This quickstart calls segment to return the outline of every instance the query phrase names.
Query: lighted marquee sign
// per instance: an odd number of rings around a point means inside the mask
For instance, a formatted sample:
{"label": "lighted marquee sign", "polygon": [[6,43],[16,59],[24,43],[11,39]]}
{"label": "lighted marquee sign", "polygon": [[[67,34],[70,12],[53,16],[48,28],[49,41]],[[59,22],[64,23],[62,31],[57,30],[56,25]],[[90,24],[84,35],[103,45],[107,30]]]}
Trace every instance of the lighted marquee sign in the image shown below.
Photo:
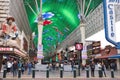
{"label": "lighted marquee sign", "polygon": [[8,48],[0,47],[0,51],[13,51],[13,48]]}
{"label": "lighted marquee sign", "polygon": [[105,34],[106,40],[107,40],[111,43],[115,45],[116,47],[120,49],[120,42],[116,42],[116,38],[115,25],[115,13],[114,6],[116,5],[120,5],[120,0],[103,0],[104,10],[104,22],[105,30]]}

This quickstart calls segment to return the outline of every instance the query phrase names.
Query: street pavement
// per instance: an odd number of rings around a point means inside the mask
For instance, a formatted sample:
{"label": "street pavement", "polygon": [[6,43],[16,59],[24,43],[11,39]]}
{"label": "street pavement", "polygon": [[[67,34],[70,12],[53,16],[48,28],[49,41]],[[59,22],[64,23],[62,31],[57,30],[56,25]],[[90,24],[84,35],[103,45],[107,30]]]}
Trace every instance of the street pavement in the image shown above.
{"label": "street pavement", "polygon": [[65,72],[64,70],[63,78],[60,78],[60,72],[58,71],[51,71],[49,75],[49,79],[46,78],[46,72],[41,71],[43,72],[40,71],[38,72],[36,72],[35,79],[32,79],[32,75],[27,75],[27,73],[23,75],[22,75],[20,79],[17,78],[19,77],[13,77],[12,74],[7,74],[6,78],[2,79],[2,75],[3,75],[1,72],[0,77],[1,79],[0,80],[120,80],[120,77],[119,72],[115,72],[115,77],[113,78],[111,78],[111,74],[108,70],[106,73],[107,73],[107,77],[105,77],[99,78],[98,71],[95,71],[95,77],[88,76],[90,77],[88,79],[86,76],[86,72],[85,71],[81,71],[81,75],[79,76],[77,75],[75,79],[73,76],[73,72],[69,71]]}
{"label": "street pavement", "polygon": [[63,74],[63,78],[60,78],[60,71],[58,70],[51,70],[49,73],[49,78],[46,78],[46,70],[40,70],[35,72],[35,78],[34,79],[32,78],[32,74],[30,75],[27,74],[27,70],[25,73],[26,74],[21,75],[21,78],[18,79],[17,75],[16,77],[13,77],[12,73],[7,74],[6,76],[7,77],[3,79],[3,73],[0,73],[0,80],[116,80],[120,80],[120,71],[119,70],[114,72],[115,76],[114,74],[114,78],[111,78],[111,71],[106,71],[107,77],[105,77],[99,78],[98,70],[95,71],[95,77],[91,77],[90,70],[89,73],[89,78],[86,77],[86,71],[85,70],[81,71],[83,70],[80,71],[80,76],[78,76],[78,70],[77,73],[76,79],[75,77],[74,79],[73,72],[71,72],[70,65],[68,69],[68,67],[65,67]]}

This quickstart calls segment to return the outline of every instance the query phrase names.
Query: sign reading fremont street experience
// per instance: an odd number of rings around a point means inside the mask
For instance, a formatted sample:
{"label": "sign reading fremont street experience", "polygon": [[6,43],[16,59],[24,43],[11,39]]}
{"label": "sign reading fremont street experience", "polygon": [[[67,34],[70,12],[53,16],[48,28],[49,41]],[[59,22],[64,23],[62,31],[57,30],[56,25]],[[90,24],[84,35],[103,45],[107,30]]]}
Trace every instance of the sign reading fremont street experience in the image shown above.
{"label": "sign reading fremont street experience", "polygon": [[104,20],[105,34],[106,40],[115,45],[116,47],[120,49],[120,42],[116,42],[116,38],[115,25],[115,13],[114,6],[116,5],[120,5],[120,0],[103,0],[104,12]]}

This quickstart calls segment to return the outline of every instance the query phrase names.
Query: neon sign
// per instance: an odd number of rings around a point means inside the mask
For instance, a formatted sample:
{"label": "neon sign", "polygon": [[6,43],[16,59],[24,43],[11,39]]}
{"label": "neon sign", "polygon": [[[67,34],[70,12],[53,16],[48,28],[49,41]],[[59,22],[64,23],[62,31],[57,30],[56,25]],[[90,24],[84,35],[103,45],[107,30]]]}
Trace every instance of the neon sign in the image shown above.
{"label": "neon sign", "polygon": [[75,45],[75,49],[78,50],[83,50],[83,43],[76,43]]}
{"label": "neon sign", "polygon": [[0,47],[0,51],[13,51],[13,48],[8,48]]}
{"label": "neon sign", "polygon": [[116,38],[115,25],[115,16],[114,5],[120,5],[120,0],[103,0],[104,12],[104,20],[105,34],[106,40],[113,44],[119,49],[120,49],[120,42],[116,42]]}

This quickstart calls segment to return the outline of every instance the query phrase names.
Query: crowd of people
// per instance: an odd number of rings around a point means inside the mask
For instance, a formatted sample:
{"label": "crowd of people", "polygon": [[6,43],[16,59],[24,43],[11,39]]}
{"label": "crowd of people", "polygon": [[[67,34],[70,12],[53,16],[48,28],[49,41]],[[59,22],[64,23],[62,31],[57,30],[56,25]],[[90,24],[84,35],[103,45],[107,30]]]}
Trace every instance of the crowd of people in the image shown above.
{"label": "crowd of people", "polygon": [[[18,69],[19,71],[20,69],[22,74],[27,73],[25,74],[31,75],[32,71],[32,68],[35,68],[35,64],[37,63],[33,62],[27,62],[29,61],[25,62],[18,59],[11,58],[9,59],[4,59],[3,62],[3,69],[4,67],[7,71],[7,74],[13,74],[13,78],[15,75],[16,77],[18,73]],[[95,77],[95,73],[96,67],[96,65],[98,69],[102,71],[102,75],[104,75],[106,77],[107,76],[106,71],[106,67],[104,63],[105,62],[99,62],[95,63],[93,60],[91,63],[85,65],[83,69],[83,70],[87,68],[88,69],[89,69],[91,73],[91,77]],[[60,68],[63,68],[64,71],[64,65],[66,64],[62,63],[57,63],[59,62],[55,63],[52,63],[48,64],[49,69],[50,71],[53,70],[58,70],[59,72]],[[110,66],[110,69],[116,70],[116,63],[115,62],[111,62],[109,66]],[[73,72],[74,68],[75,66],[76,68],[76,65],[74,61],[72,61],[68,64],[71,65],[71,72]],[[82,67],[81,68],[82,70]]]}
{"label": "crowd of people", "polygon": [[17,76],[18,72],[18,70],[21,70],[21,73],[24,74],[26,72],[29,76],[32,72],[32,68],[36,67],[35,66],[35,63],[33,62],[24,62],[19,60],[13,59],[6,59],[4,60],[3,61],[3,68],[7,70],[7,74],[13,74],[13,78],[15,76]]}
{"label": "crowd of people", "polygon": [[[97,66],[98,70],[101,70],[102,77],[104,75],[106,77],[107,77],[106,72],[106,67],[104,63],[105,62],[98,62],[97,65],[94,61],[90,64],[85,65],[86,68],[90,68],[91,72],[91,76],[94,77],[95,77],[95,69],[96,67],[94,66]],[[116,65],[115,62],[111,62],[113,63],[109,63],[111,64],[109,65],[111,70],[112,68],[115,72],[116,69]]]}

